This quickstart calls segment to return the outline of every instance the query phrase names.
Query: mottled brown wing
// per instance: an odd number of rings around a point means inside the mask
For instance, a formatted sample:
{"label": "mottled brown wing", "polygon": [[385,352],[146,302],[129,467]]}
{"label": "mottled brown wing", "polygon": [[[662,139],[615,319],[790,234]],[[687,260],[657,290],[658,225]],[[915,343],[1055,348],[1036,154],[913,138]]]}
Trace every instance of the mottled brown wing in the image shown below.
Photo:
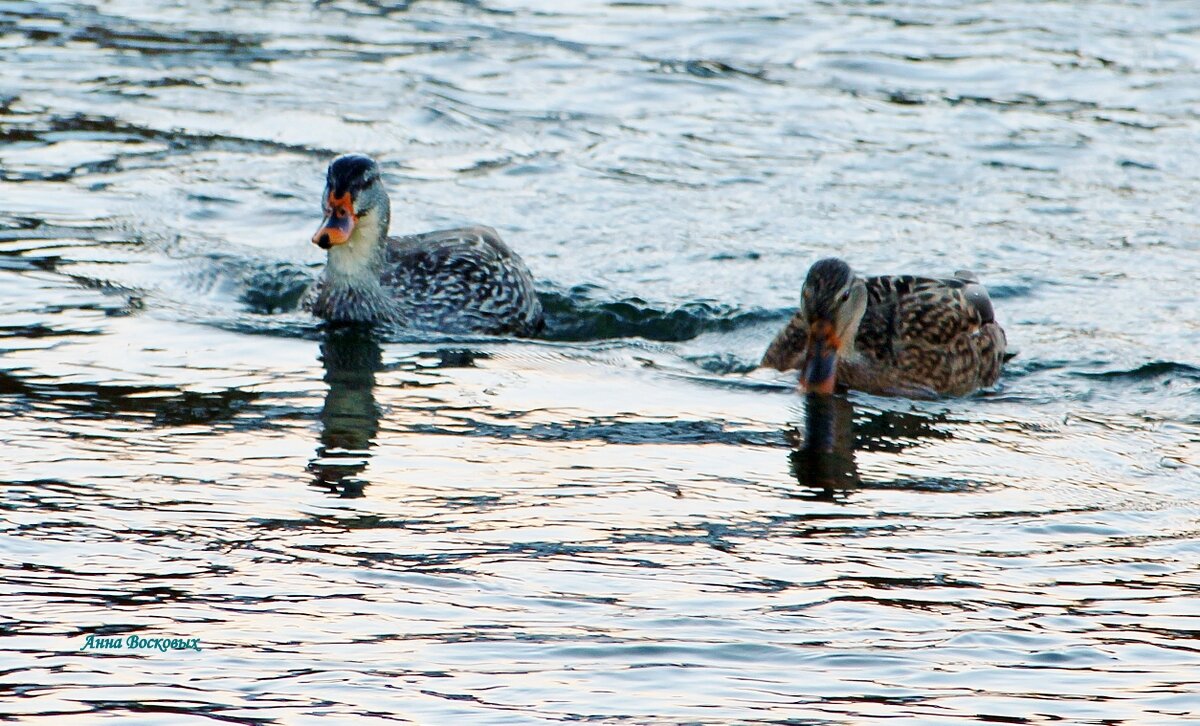
{"label": "mottled brown wing", "polygon": [[761,366],[773,368],[781,371],[785,371],[799,368],[803,359],[807,342],[808,326],[802,309],[796,313],[770,344],[760,364]]}
{"label": "mottled brown wing", "polygon": [[990,299],[982,285],[968,279],[944,280],[900,276],[872,279],[879,298],[871,330],[860,329],[859,339],[869,334],[875,341],[888,340],[886,348],[875,344],[874,354],[892,364],[892,385],[898,388],[927,389],[941,395],[961,395],[996,382],[1002,361],[1005,341],[1003,332],[993,318]]}

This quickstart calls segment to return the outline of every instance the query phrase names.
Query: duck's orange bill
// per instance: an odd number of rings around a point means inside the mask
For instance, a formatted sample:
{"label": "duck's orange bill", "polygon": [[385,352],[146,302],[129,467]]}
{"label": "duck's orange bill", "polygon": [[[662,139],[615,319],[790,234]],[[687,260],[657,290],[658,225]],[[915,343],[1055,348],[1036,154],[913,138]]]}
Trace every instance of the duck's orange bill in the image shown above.
{"label": "duck's orange bill", "polygon": [[348,191],[340,196],[335,196],[331,191],[328,197],[329,210],[320,227],[312,238],[313,243],[324,249],[329,250],[332,246],[343,244],[348,241],[355,224],[355,218],[352,200]]}
{"label": "duck's orange bill", "polygon": [[810,327],[806,348],[805,361],[801,377],[801,383],[807,393],[831,395],[835,392],[837,361],[837,353],[840,343],[832,325],[826,321],[816,321]]}

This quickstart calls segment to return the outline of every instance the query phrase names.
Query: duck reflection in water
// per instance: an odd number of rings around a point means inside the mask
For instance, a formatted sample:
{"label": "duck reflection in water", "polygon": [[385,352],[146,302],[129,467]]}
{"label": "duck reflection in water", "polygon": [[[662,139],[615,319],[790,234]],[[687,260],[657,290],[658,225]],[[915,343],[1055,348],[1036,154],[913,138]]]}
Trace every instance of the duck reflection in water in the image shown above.
{"label": "duck reflection in water", "polygon": [[855,459],[856,451],[895,455],[912,448],[925,446],[934,441],[952,439],[955,426],[946,413],[911,411],[860,409],[856,412],[850,401],[840,395],[808,394],[805,398],[804,425],[787,431],[786,436],[792,448],[789,456],[792,473],[800,485],[811,491],[804,496],[826,499],[844,498],[851,490],[867,488],[926,488],[938,491],[945,489],[946,482],[937,479],[915,485],[911,475],[893,478],[886,475],[860,476]]}
{"label": "duck reflection in water", "polygon": [[329,387],[320,417],[322,429],[316,455],[307,468],[315,475],[314,484],[346,498],[362,497],[366,482],[358,476],[368,467],[372,447],[379,427],[380,412],[374,394],[376,373],[382,369],[382,351],[370,328],[365,326],[341,326],[327,329],[321,345],[321,357],[325,371],[324,380]]}
{"label": "duck reflection in water", "polygon": [[815,495],[821,498],[834,498],[856,488],[860,481],[854,457],[855,434],[853,428],[853,406],[844,397],[809,393],[806,397],[804,432],[794,429],[788,432],[788,438],[793,448],[789,457],[793,474],[802,487],[822,490]]}

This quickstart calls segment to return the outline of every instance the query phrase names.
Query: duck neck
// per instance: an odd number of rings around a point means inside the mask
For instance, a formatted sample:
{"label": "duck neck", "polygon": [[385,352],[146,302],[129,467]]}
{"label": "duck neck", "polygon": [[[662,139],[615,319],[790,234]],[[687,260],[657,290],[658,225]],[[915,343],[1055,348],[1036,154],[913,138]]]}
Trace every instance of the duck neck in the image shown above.
{"label": "duck neck", "polygon": [[843,334],[841,340],[841,344],[838,350],[838,356],[842,359],[851,359],[856,353],[856,339],[859,326],[861,322],[861,315],[849,326]]}
{"label": "duck neck", "polygon": [[844,330],[840,332],[841,345],[838,352],[840,358],[849,359],[856,355],[856,337],[867,307],[868,295],[864,281],[856,276],[852,284],[856,300],[850,304],[856,305],[851,310],[849,323]]}
{"label": "duck neck", "polygon": [[373,214],[359,219],[346,243],[331,248],[328,253],[326,275],[330,284],[361,289],[378,288],[380,274],[384,265],[388,216],[385,209],[382,214]]}

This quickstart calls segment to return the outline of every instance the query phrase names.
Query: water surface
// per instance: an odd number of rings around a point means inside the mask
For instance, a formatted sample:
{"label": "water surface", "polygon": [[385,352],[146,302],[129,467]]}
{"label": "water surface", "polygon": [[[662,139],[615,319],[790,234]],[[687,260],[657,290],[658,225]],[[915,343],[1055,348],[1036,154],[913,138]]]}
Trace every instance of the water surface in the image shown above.
{"label": "water surface", "polygon": [[[714,724],[737,723],[1193,723],[1200,713],[1200,506],[1200,311],[1194,285],[1200,274],[1200,11],[1192,2],[575,2],[328,2],[48,3],[0,1],[0,507],[0,717],[23,721],[297,723],[323,717],[364,722]],[[548,340],[420,338],[321,329],[294,304],[323,257],[311,243],[326,162],[350,149],[379,157],[392,193],[396,233],[479,222],[494,225],[532,267],[549,310]],[[794,306],[807,265],[835,253],[866,273],[978,271],[1018,352],[997,389],[965,399],[917,403],[851,394],[810,423],[790,377],[751,369]],[[201,639],[201,651],[84,650],[87,636]]]}

